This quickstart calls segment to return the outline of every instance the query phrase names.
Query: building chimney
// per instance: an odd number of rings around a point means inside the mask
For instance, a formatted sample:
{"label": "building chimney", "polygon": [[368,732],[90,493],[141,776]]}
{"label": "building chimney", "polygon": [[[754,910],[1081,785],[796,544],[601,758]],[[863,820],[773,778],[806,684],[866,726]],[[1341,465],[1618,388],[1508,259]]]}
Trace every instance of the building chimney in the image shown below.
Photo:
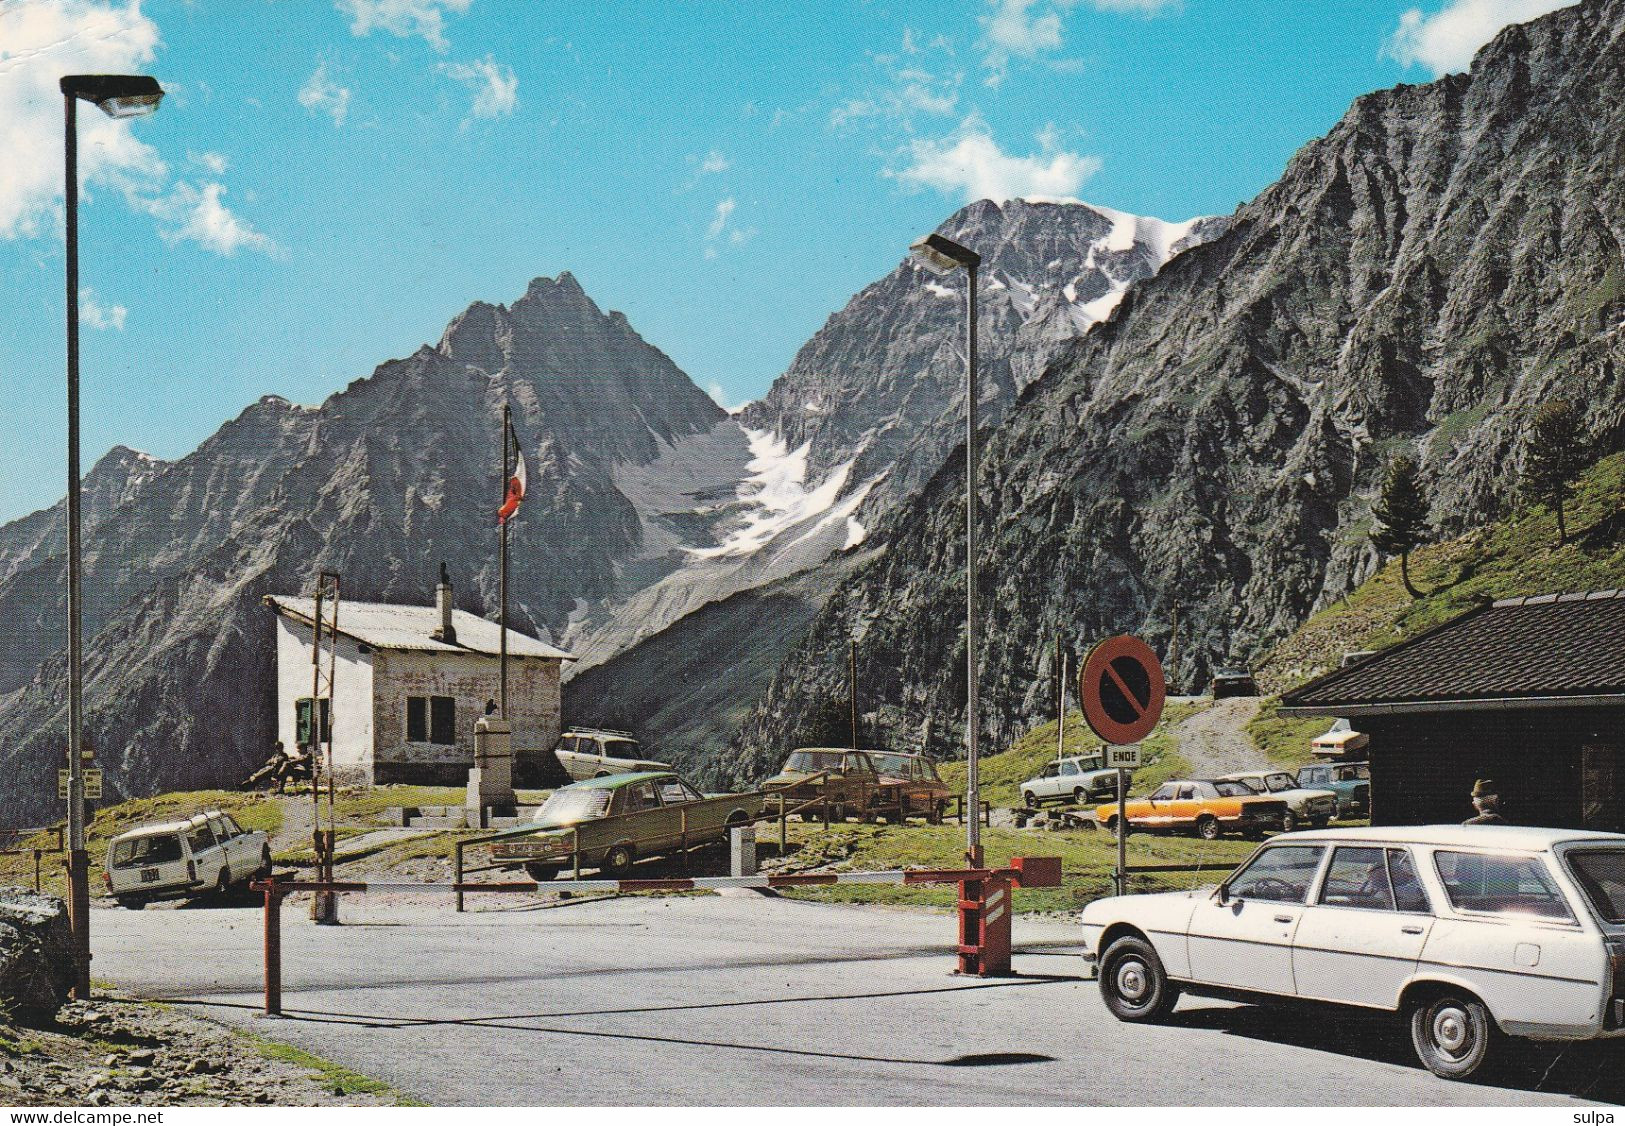
{"label": "building chimney", "polygon": [[443,560],[440,565],[440,580],[436,590],[436,600],[441,622],[440,626],[431,633],[431,638],[450,644],[457,644],[456,631],[453,622],[452,587],[446,565]]}

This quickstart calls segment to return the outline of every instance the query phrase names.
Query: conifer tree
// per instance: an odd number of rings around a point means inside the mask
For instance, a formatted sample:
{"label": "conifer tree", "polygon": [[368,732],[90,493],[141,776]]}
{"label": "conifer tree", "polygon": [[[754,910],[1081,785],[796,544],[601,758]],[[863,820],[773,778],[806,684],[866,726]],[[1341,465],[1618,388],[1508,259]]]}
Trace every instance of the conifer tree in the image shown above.
{"label": "conifer tree", "polygon": [[1551,400],[1537,409],[1526,433],[1526,448],[1522,482],[1525,495],[1532,501],[1549,506],[1556,515],[1559,533],[1559,548],[1567,544],[1565,504],[1573,495],[1575,485],[1587,464],[1587,436],[1583,417],[1575,405],[1566,400]]}
{"label": "conifer tree", "polygon": [[1371,540],[1381,552],[1400,555],[1402,582],[1413,599],[1423,597],[1414,585],[1408,572],[1408,558],[1411,551],[1430,540],[1432,531],[1428,518],[1429,502],[1423,490],[1418,465],[1413,457],[1401,453],[1390,462],[1384,475],[1379,497],[1373,508],[1373,515],[1379,525],[1371,531]]}

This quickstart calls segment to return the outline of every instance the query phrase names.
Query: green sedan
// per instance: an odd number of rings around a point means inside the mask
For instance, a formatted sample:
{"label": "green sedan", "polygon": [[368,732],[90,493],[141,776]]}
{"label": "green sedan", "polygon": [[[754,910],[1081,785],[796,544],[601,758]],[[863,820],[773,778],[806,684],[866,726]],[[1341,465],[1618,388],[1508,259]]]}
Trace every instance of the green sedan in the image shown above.
{"label": "green sedan", "polygon": [[552,880],[566,867],[594,867],[610,878],[623,876],[637,860],[725,840],[729,828],[750,823],[763,813],[763,794],[702,794],[675,773],[662,771],[619,774],[585,780],[559,789],[537,810],[531,825],[511,829],[491,845],[491,858],[498,867],[522,867],[536,881]]}

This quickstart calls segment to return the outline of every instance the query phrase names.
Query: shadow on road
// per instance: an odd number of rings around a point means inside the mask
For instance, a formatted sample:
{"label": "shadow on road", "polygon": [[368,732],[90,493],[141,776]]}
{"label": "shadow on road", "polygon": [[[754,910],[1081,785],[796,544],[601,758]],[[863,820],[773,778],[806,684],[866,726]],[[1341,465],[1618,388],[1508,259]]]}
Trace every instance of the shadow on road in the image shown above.
{"label": "shadow on road", "polygon": [[[1276,1044],[1291,1045],[1420,1070],[1405,1023],[1394,1015],[1315,1007],[1245,1005],[1237,1007],[1209,1007],[1178,1011],[1164,1022],[1173,1026],[1204,1028]],[[1491,1074],[1472,1080],[1478,1085],[1567,1095],[1611,1103],[1625,1102],[1625,1072],[1621,1069],[1623,1046],[1609,1041],[1556,1045],[1513,1040],[1504,1043],[1500,1062],[1490,1061]]]}

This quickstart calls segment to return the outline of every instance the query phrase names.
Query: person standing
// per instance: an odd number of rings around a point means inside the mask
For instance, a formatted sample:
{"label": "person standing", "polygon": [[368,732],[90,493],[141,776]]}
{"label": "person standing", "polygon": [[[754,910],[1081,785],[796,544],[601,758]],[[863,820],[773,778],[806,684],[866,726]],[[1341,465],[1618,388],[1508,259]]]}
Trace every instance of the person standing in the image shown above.
{"label": "person standing", "polygon": [[1462,824],[1469,825],[1496,824],[1505,825],[1510,823],[1499,812],[1499,801],[1494,781],[1486,779],[1478,779],[1475,784],[1471,793],[1471,799],[1476,813],[1474,817],[1468,819]]}

